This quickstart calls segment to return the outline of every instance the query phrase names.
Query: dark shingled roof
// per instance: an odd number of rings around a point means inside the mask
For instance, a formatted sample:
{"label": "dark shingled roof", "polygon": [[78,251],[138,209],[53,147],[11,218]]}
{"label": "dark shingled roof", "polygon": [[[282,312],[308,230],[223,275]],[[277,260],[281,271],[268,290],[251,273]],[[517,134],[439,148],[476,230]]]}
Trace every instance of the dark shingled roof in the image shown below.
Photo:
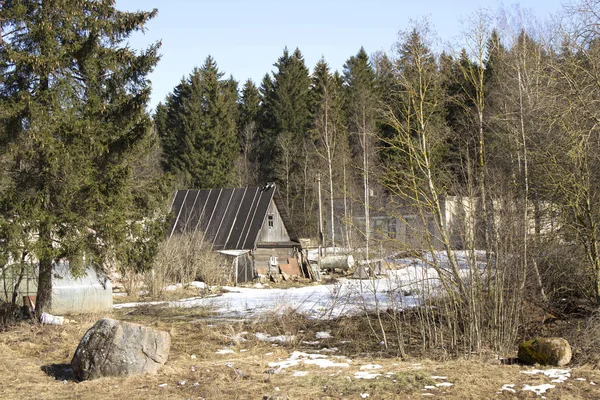
{"label": "dark shingled roof", "polygon": [[186,232],[204,232],[206,240],[211,241],[215,250],[251,250],[255,248],[259,233],[265,219],[270,202],[273,198],[292,241],[298,241],[289,222],[287,213],[282,209],[283,203],[274,185],[268,185],[264,187],[253,187],[229,189],[178,190],[172,203],[171,210],[173,217],[169,236]]}

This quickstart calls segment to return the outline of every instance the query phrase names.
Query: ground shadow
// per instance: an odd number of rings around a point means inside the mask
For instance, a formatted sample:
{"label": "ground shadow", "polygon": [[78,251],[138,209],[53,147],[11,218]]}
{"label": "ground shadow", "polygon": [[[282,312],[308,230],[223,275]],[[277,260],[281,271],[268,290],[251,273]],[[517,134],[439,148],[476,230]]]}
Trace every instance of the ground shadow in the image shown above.
{"label": "ground shadow", "polygon": [[519,359],[518,357],[515,357],[511,358],[506,358],[500,359],[500,364],[503,365],[524,365]]}
{"label": "ground shadow", "polygon": [[77,381],[74,375],[73,370],[70,364],[52,364],[48,365],[41,366],[43,372],[57,380],[64,381],[64,380],[71,381]]}

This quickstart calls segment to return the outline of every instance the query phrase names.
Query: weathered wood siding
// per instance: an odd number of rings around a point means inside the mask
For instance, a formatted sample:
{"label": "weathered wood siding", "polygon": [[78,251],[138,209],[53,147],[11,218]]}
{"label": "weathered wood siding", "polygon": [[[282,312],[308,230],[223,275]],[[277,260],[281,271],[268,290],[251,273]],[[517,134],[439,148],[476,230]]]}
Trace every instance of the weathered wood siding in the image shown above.
{"label": "weathered wood siding", "polygon": [[[258,243],[265,242],[287,242],[291,240],[285,227],[279,212],[273,200],[271,199],[264,222],[258,237]],[[268,225],[272,221],[272,226]],[[269,220],[271,216],[272,220]]]}

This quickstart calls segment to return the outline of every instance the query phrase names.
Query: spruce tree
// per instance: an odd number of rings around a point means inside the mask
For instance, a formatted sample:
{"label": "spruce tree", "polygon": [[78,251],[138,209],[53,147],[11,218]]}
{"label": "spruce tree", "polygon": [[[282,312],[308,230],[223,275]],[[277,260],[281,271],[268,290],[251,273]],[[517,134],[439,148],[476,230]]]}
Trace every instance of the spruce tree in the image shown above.
{"label": "spruce tree", "polygon": [[295,209],[303,209],[299,202],[304,202],[307,184],[306,172],[299,173],[307,170],[303,166],[307,149],[306,142],[312,122],[312,117],[310,109],[310,93],[311,79],[303,57],[299,49],[290,54],[286,47],[283,54],[274,65],[278,69],[273,75],[272,80],[267,74],[261,86],[261,95],[263,103],[263,110],[260,127],[261,152],[262,176],[263,180],[272,180],[280,183],[289,209],[293,218]]}
{"label": "spruce tree", "polygon": [[276,154],[276,120],[273,112],[274,100],[274,86],[272,78],[269,74],[265,74],[261,82],[259,89],[260,108],[258,116],[257,147],[256,157],[259,167],[259,181],[265,182],[272,181],[275,174],[274,171],[276,164],[272,161]]}
{"label": "spruce tree", "polygon": [[[4,1],[0,11],[3,44],[0,48],[0,119],[5,122],[0,157],[6,162],[7,182],[0,195],[1,225],[18,224],[22,229],[12,231],[22,236],[12,239],[39,264],[36,312],[38,316],[51,305],[53,265],[60,260],[68,260],[73,271],[83,265],[103,264],[107,259],[122,261],[135,255],[152,256],[146,250],[136,249],[130,240],[136,219],[141,215],[152,218],[152,212],[139,209],[153,204],[147,193],[132,184],[134,165],[149,147],[150,121],[145,111],[150,92],[148,75],[158,61],[158,43],[138,53],[123,45],[130,34],[141,29],[158,12],[122,12],[115,10],[114,1],[83,0],[76,3],[64,0],[24,1]],[[140,234],[151,226],[136,224]]]}
{"label": "spruce tree", "polygon": [[238,179],[241,185],[254,185],[258,184],[258,178],[259,168],[257,160],[258,154],[257,138],[258,121],[260,110],[260,94],[258,89],[250,79],[245,82],[242,89],[238,109],[239,114],[238,125],[238,133],[241,152],[237,163],[238,167]]}
{"label": "spruce tree", "polygon": [[164,164],[167,170],[180,175],[184,185],[196,188],[211,188],[227,186],[233,182],[234,164],[239,152],[239,144],[237,132],[237,82],[231,78],[226,80],[222,79],[223,73],[219,71],[214,59],[209,55],[201,68],[194,69],[187,79],[182,81],[166,99],[167,112],[159,108],[155,119],[165,151]]}

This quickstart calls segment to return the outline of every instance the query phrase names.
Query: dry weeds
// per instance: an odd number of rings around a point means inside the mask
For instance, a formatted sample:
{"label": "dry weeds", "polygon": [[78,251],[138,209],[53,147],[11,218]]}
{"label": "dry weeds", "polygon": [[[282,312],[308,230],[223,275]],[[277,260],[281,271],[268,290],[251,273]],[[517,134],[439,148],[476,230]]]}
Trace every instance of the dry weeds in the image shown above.
{"label": "dry weeds", "polygon": [[[367,339],[369,333],[353,327],[351,319],[340,323],[307,320],[293,313],[250,323],[220,320],[207,309],[179,309],[155,307],[144,307],[101,315],[72,316],[78,322],[62,326],[44,326],[22,323],[0,334],[0,398],[5,399],[208,399],[257,399],[276,394],[287,396],[291,399],[361,399],[361,394],[368,393],[370,399],[417,399],[426,394],[452,399],[536,398],[532,392],[497,393],[504,384],[513,383],[518,390],[525,384],[549,383],[550,379],[543,376],[520,374],[526,367],[515,365],[500,365],[494,358],[471,360],[461,359],[443,362],[424,359],[401,359],[376,351],[369,345],[360,346],[350,343]],[[172,336],[172,348],[168,363],[155,375],[103,379],[78,383],[70,379],[64,368],[70,361],[81,337],[96,320],[104,316],[140,323],[170,332]],[[600,399],[600,372],[583,368],[572,370],[572,378],[546,393],[547,399]],[[303,365],[274,372],[268,363],[287,359],[294,350],[338,356],[352,360],[348,368],[321,368],[315,365]],[[254,335],[258,332],[276,335],[295,335],[295,340],[284,344],[257,341]],[[355,373],[365,364],[379,364],[383,368],[371,371],[383,374],[373,380],[355,379]],[[442,381],[434,376],[445,376],[453,386],[424,389]],[[316,342],[315,334],[320,331],[329,331],[333,337]],[[216,354],[218,349],[230,349],[234,353]],[[307,371],[307,376],[293,376],[294,371]],[[328,353],[322,349],[337,347],[338,352]]]}

